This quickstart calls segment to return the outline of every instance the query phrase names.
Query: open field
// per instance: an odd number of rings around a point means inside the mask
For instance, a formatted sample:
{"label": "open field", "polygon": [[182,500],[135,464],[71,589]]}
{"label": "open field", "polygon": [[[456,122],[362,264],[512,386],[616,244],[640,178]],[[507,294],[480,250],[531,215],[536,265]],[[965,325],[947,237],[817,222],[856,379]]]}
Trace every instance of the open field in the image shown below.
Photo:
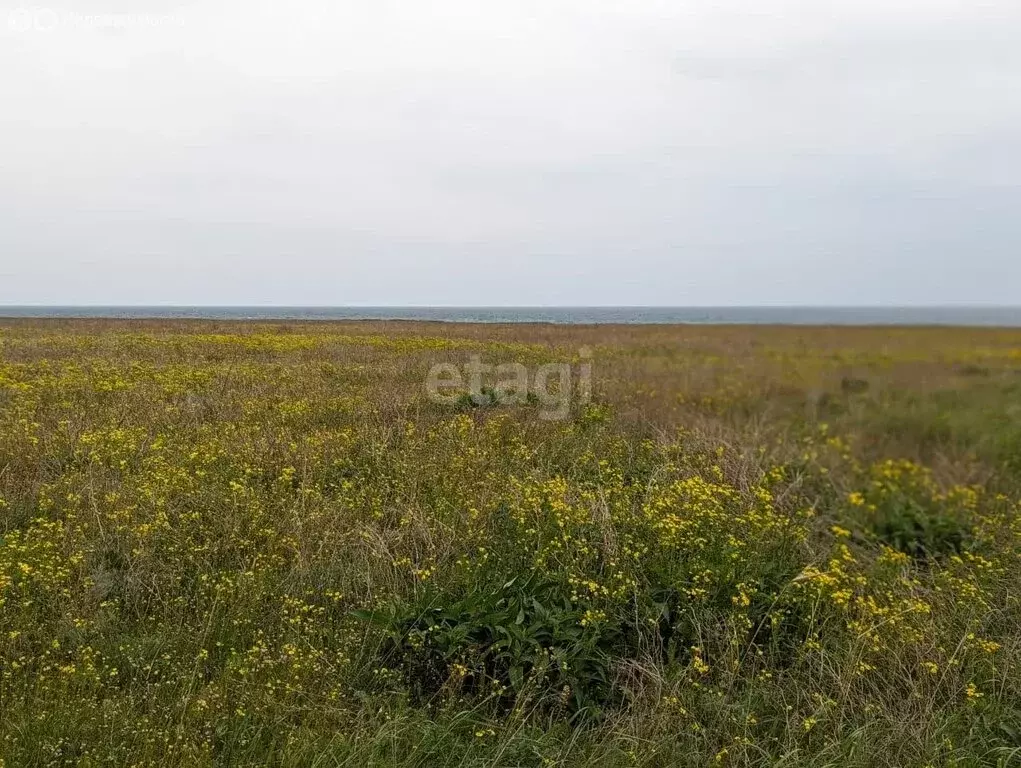
{"label": "open field", "polygon": [[[0,765],[400,765],[405,766],[1008,765],[1021,763],[1021,330],[979,329],[449,325],[418,323],[272,323],[0,320]],[[572,394],[566,419],[542,419],[544,403],[432,402],[424,386],[431,365],[479,356],[488,363],[580,365],[591,348],[591,403]]]}

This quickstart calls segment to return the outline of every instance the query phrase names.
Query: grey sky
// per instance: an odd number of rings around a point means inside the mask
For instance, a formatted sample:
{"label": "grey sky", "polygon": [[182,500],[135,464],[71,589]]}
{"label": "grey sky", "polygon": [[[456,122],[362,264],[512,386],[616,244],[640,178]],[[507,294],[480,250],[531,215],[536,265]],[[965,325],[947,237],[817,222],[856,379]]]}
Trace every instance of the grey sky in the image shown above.
{"label": "grey sky", "polygon": [[1021,303],[1021,4],[1016,0],[527,0],[246,2],[218,0],[190,3],[90,0],[67,5],[0,2],[0,304],[534,304]]}

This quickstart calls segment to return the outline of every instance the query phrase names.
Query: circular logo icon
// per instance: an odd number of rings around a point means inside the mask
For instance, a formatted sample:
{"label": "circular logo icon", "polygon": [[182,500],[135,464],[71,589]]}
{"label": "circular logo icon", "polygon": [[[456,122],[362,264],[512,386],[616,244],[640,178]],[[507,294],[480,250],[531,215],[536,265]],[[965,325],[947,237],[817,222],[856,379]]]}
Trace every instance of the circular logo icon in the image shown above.
{"label": "circular logo icon", "polygon": [[37,8],[34,13],[34,25],[36,30],[41,31],[50,31],[59,25],[59,19],[56,12],[49,8]]}

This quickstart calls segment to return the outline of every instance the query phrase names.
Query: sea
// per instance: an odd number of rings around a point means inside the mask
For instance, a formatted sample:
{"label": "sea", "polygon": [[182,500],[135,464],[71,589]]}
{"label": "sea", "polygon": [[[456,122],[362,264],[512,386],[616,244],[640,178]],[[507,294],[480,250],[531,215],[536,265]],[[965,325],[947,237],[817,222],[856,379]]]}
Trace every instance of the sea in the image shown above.
{"label": "sea", "polygon": [[399,320],[488,323],[615,324],[711,324],[800,325],[1021,327],[1021,306],[876,306],[862,307],[840,306],[774,306],[674,307],[643,306],[599,307],[401,307],[235,306],[37,306],[0,306],[0,318],[107,318],[130,319],[306,320]]}

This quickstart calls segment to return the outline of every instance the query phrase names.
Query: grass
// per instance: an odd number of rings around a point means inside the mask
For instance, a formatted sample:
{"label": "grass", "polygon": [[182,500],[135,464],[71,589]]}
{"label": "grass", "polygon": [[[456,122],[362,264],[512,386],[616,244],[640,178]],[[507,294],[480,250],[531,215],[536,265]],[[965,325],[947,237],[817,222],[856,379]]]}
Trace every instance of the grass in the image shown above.
{"label": "grass", "polygon": [[[399,766],[1021,765],[1021,331],[995,329],[545,326],[402,323],[238,323],[194,321],[0,321],[0,765],[162,765]],[[534,397],[510,405],[498,396],[430,401],[424,387],[430,365],[442,362],[576,363],[581,348],[592,348],[592,400],[551,421]]]}

